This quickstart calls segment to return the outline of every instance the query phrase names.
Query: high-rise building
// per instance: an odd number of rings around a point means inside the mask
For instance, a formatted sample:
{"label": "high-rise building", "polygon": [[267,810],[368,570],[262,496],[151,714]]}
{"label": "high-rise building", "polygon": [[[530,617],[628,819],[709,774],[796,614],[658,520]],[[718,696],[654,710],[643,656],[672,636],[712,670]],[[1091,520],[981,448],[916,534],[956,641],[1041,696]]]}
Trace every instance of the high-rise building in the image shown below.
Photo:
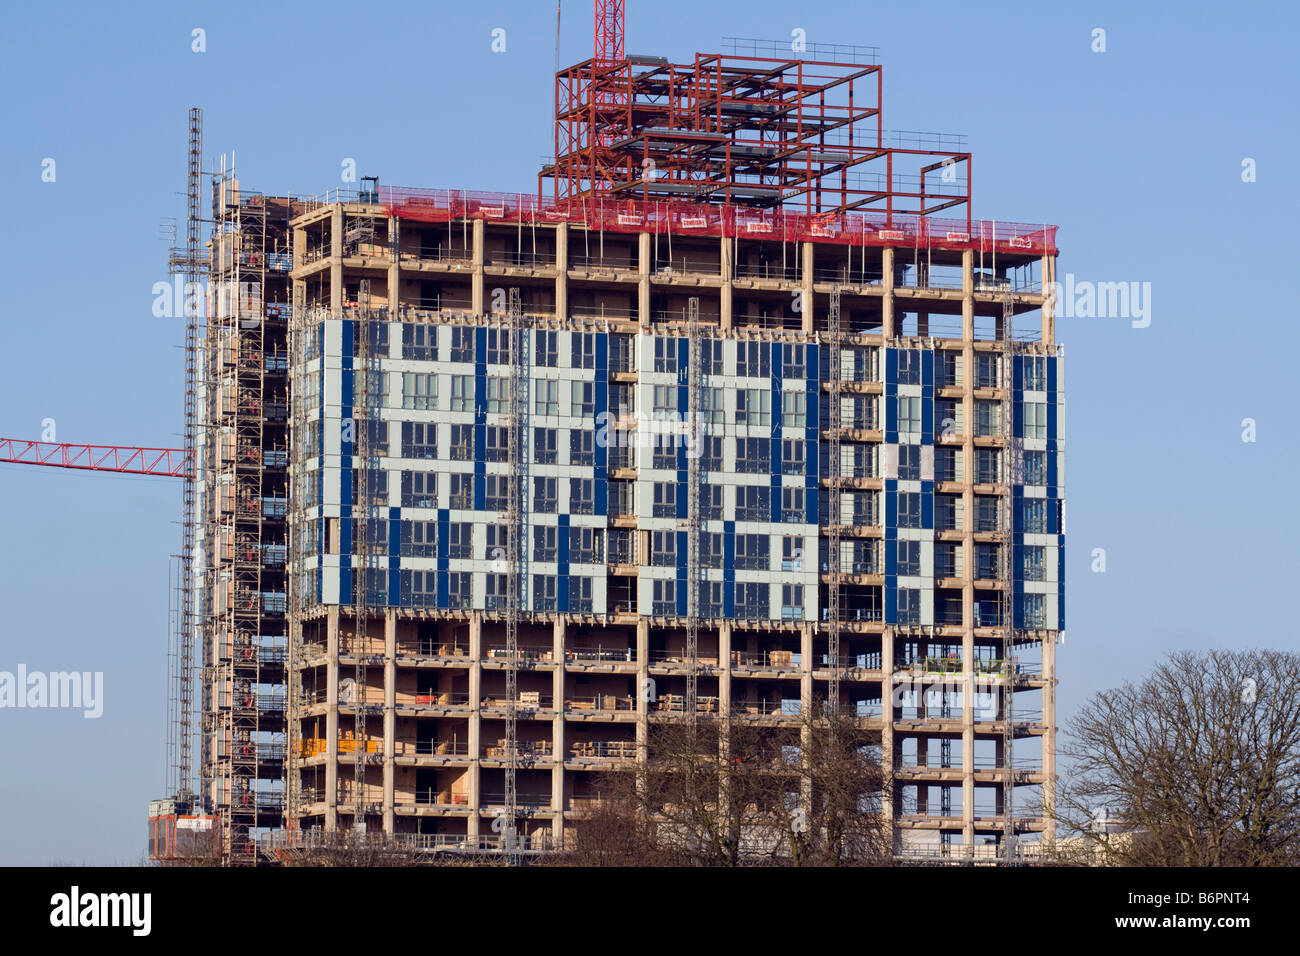
{"label": "high-rise building", "polygon": [[955,138],[905,138],[883,130],[881,71],[871,51],[733,49],[680,66],[616,52],[558,74],[556,153],[533,195],[391,188],[366,179],[358,192],[295,200],[248,192],[229,174],[216,179],[203,408],[203,805],[220,819],[226,858],[253,861],[275,833],[366,827],[438,851],[557,847],[614,770],[635,764],[655,720],[687,713],[796,729],[801,715],[830,702],[878,728],[888,783],[880,803],[902,857],[995,853],[1053,831],[1032,796],[1052,797],[1056,644],[1063,629],[1063,365],[1054,332],[1055,227],[973,219],[969,155]]}

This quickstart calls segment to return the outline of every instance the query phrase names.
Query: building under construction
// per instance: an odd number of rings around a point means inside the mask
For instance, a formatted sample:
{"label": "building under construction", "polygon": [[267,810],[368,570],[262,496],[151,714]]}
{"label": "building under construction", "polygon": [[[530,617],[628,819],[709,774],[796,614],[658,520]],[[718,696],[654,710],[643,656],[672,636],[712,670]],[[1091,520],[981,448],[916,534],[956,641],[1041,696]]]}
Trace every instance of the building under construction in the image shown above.
{"label": "building under construction", "polygon": [[193,670],[200,742],[192,812],[212,818],[224,861],[256,862],[298,834],[365,827],[435,851],[527,853],[560,846],[614,771],[636,766],[655,721],[691,714],[791,728],[813,707],[838,706],[877,729],[888,782],[880,803],[901,857],[999,855],[1053,833],[1037,799],[1052,800],[1056,644],[1063,629],[1063,369],[1047,294],[1055,275],[1055,227],[973,219],[971,157],[960,140],[885,131],[882,69],[871,49],[798,50],[738,40],[685,64],[623,54],[621,1],[597,3],[597,56],[557,74],[554,158],[529,192],[494,194],[380,185],[306,200],[251,192],[229,170],[213,174],[207,323],[196,340],[192,590],[181,624],[202,636]]}

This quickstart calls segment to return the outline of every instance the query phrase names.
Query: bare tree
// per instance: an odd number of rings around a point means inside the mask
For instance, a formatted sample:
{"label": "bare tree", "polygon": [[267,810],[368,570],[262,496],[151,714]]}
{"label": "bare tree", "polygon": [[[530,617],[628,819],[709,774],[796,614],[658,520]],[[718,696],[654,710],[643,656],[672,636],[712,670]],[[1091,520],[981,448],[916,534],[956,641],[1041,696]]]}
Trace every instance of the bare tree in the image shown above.
{"label": "bare tree", "polygon": [[826,713],[802,715],[798,722],[776,725],[740,718],[665,719],[651,723],[645,763],[609,783],[607,796],[576,821],[567,861],[581,865],[778,866],[803,865],[816,866],[875,864],[889,861],[891,842],[879,815],[882,774],[878,758],[878,736],[854,718]]}
{"label": "bare tree", "polygon": [[1141,682],[1096,694],[1070,723],[1060,754],[1069,764],[1070,778],[1061,783],[1051,815],[1079,836],[1087,858],[1110,865],[1183,866],[1295,865],[1300,862],[1300,655],[1271,651],[1215,651],[1203,654],[1184,652],[1173,654]]}

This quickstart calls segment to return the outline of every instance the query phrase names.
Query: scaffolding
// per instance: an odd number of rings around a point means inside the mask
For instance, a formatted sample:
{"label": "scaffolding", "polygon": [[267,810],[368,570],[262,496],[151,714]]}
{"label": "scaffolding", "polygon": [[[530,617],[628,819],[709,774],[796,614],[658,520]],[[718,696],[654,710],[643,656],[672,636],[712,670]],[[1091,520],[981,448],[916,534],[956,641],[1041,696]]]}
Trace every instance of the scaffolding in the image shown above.
{"label": "scaffolding", "polygon": [[528,337],[523,315],[520,289],[512,286],[508,293],[508,331],[512,376],[508,402],[507,440],[511,487],[507,502],[506,528],[508,556],[506,678],[505,794],[502,827],[503,842],[511,865],[518,862],[518,828],[519,805],[517,787],[519,760],[518,717],[519,625],[527,608],[528,548],[527,534],[528,522],[527,496],[529,468],[529,402],[531,369]]}
{"label": "scaffolding", "polygon": [[841,429],[841,364],[842,337],[840,289],[837,283],[831,288],[827,321],[828,375],[829,389],[827,435],[830,513],[827,525],[828,549],[828,662],[830,669],[828,704],[833,718],[840,714],[841,668],[841,622],[842,618],[841,571],[842,472]]}
{"label": "scaffolding", "polygon": [[700,539],[701,532],[700,495],[700,455],[702,451],[701,428],[703,378],[699,298],[691,297],[688,302],[687,324],[688,342],[687,386],[688,396],[688,419],[683,436],[693,439],[687,443],[688,476],[686,529],[687,533],[686,613],[687,641],[686,654],[688,666],[685,709],[693,725],[697,720],[698,701],[700,600],[701,582]]}
{"label": "scaffolding", "polygon": [[1000,354],[1001,419],[1000,426],[1003,434],[1001,470],[1002,512],[1000,551],[1000,583],[999,618],[1003,675],[1001,699],[1002,735],[1001,739],[1003,824],[1002,843],[1005,864],[1011,865],[1016,861],[1015,782],[1014,754],[1015,732],[1014,712],[1016,633],[1015,579],[1019,572],[1015,560],[1015,487],[1023,481],[1021,444],[1016,433],[1014,385],[1017,350],[1013,332],[1014,309],[1011,294],[1003,293],[1001,331],[1004,338],[1004,350]]}

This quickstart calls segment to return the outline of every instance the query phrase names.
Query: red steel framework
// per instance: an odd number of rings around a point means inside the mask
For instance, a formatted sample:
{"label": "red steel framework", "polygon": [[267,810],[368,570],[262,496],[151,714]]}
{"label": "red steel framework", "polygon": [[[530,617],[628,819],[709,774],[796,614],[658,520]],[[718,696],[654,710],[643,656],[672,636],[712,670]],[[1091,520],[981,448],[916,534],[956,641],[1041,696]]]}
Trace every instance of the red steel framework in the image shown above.
{"label": "red steel framework", "polygon": [[554,161],[539,172],[538,197],[560,202],[596,198],[672,200],[766,208],[790,207],[811,215],[867,210],[883,213],[888,224],[897,216],[926,216],[955,209],[971,232],[971,153],[941,148],[912,148],[889,144],[883,125],[883,68],[878,64],[698,52],[691,64],[672,64],[660,58],[608,58],[619,46],[601,33],[601,8],[597,8],[596,57],[556,73]]}
{"label": "red steel framework", "polygon": [[8,462],[51,466],[85,470],[184,478],[192,474],[191,463],[184,449],[172,449],[37,442],[28,440],[0,438],[0,462]]}

